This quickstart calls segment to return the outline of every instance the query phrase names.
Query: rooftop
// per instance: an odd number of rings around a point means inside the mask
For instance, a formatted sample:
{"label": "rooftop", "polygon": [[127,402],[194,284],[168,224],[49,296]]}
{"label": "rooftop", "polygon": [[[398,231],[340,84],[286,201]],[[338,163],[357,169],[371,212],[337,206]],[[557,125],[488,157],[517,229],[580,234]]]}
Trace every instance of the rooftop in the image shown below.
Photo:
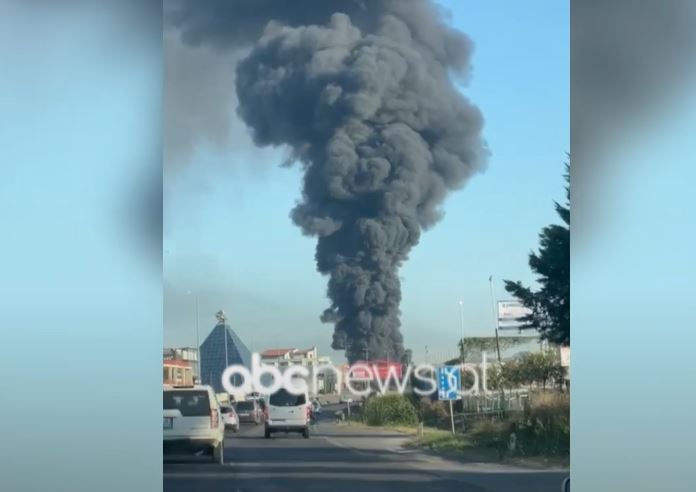
{"label": "rooftop", "polygon": [[264,357],[275,357],[282,356],[290,352],[292,352],[297,349],[279,348],[281,349],[269,349],[262,352],[261,356]]}
{"label": "rooftop", "polygon": [[268,349],[261,353],[261,357],[278,357],[283,356],[287,354],[300,355],[306,354],[315,350],[317,347],[312,347],[305,350],[294,348],[276,348]]}

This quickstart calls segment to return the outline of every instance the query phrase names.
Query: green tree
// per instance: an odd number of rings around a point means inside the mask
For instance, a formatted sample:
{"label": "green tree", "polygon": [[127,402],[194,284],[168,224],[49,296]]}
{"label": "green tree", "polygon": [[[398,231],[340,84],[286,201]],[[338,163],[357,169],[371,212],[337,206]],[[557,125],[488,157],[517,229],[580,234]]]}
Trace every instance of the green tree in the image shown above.
{"label": "green tree", "polygon": [[[501,336],[496,343],[496,337],[469,337],[459,340],[457,344],[460,356],[459,360],[466,360],[469,355],[480,355],[487,352],[488,356],[495,353],[499,344],[501,351],[523,344],[527,341],[522,338],[513,336]],[[454,363],[458,363],[453,359]]]}
{"label": "green tree", "polygon": [[552,351],[529,354],[524,361],[528,384],[535,383],[541,385],[542,389],[546,389],[547,384],[555,382],[559,379],[559,372],[563,370]]}
{"label": "green tree", "polygon": [[551,384],[561,386],[565,373],[564,368],[560,366],[560,362],[553,351],[545,351],[543,352],[525,354],[522,358],[506,361],[500,366],[494,366],[488,369],[487,376],[488,388],[493,389],[509,388],[509,389],[536,384],[545,390]]}
{"label": "green tree", "polygon": [[536,275],[540,288],[535,292],[518,281],[505,280],[505,289],[532,312],[523,319],[523,328],[532,328],[539,331],[541,338],[557,344],[570,345],[570,322],[569,318],[570,304],[570,165],[567,161],[565,178],[566,182],[566,205],[555,202],[556,211],[564,224],[553,224],[543,228],[540,234],[539,252],[531,252],[529,258],[529,266]]}

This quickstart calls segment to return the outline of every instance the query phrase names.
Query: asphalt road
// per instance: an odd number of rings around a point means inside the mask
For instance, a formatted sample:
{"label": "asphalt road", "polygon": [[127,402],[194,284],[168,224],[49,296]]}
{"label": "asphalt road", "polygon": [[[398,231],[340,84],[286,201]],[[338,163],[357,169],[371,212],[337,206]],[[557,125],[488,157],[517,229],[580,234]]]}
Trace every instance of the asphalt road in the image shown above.
{"label": "asphalt road", "polygon": [[269,492],[273,491],[330,492],[390,491],[401,492],[419,491],[504,492],[559,492],[566,471],[532,471],[495,464],[461,463],[402,449],[404,437],[398,434],[338,426],[325,417],[314,428],[309,440],[297,434],[276,434],[270,439],[263,438],[263,425],[244,425],[239,433],[228,433],[226,440],[225,465],[210,464],[209,458],[168,459],[164,464],[164,492]]}

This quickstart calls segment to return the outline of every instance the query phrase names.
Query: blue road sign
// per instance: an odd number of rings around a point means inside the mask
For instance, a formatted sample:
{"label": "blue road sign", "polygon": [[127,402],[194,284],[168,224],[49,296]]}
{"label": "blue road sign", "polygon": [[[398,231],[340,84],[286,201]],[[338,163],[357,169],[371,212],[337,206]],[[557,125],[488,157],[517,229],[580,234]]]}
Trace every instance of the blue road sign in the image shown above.
{"label": "blue road sign", "polygon": [[461,375],[459,366],[444,366],[438,368],[438,400],[456,400],[460,399]]}

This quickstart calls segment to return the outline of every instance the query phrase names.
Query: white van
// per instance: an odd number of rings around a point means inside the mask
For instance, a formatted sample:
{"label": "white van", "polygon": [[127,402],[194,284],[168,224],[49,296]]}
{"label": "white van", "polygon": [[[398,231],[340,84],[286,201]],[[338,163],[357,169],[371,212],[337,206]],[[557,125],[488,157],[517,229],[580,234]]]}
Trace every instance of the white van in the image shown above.
{"label": "white van", "polygon": [[209,453],[215,463],[224,464],[224,435],[225,424],[221,414],[221,410],[213,389],[209,386],[198,385],[176,386],[165,385],[163,389],[163,454],[192,454]]}
{"label": "white van", "polygon": [[270,438],[273,432],[298,432],[302,434],[304,438],[309,438],[309,430],[311,406],[307,393],[296,395],[291,393],[284,389],[280,389],[268,398],[265,410],[265,437]]}

